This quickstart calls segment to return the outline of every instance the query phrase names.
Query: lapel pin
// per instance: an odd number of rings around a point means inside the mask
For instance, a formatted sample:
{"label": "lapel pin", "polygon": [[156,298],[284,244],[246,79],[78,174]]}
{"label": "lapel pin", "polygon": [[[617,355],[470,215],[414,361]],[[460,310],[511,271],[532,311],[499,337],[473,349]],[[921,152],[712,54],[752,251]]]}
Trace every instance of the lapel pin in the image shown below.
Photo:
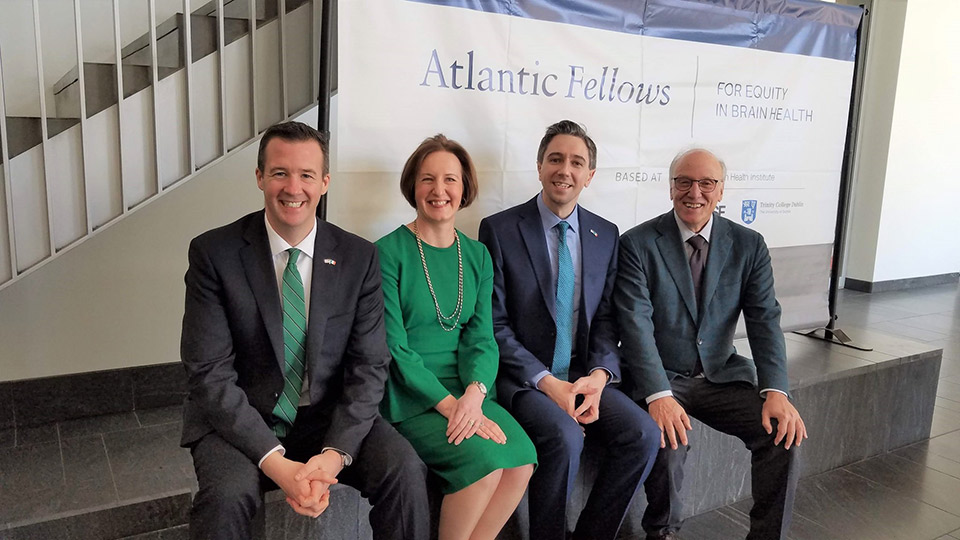
{"label": "lapel pin", "polygon": [[589,232],[595,237],[598,237],[598,233],[594,230],[592,229],[591,228]]}
{"label": "lapel pin", "polygon": [[327,258],[323,260],[324,263],[329,265],[336,266],[337,263],[336,260],[329,258]]}

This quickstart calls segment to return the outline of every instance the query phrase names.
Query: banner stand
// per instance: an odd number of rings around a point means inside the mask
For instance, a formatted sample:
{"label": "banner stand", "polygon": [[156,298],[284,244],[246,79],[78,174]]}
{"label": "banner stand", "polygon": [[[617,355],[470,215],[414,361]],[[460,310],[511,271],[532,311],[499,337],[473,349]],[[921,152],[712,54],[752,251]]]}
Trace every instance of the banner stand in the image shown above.
{"label": "banner stand", "polygon": [[831,268],[830,285],[828,294],[829,320],[826,326],[804,331],[795,331],[794,333],[863,351],[872,351],[874,347],[855,343],[837,324],[837,301],[841,263],[845,242],[846,230],[853,171],[855,167],[852,148],[857,137],[860,108],[860,98],[863,80],[864,55],[868,31],[865,22],[870,13],[867,5],[863,5],[864,12],[857,34],[858,51],[855,59],[854,82],[848,120],[848,128],[844,151],[844,162],[840,185],[836,226]]}
{"label": "banner stand", "polygon": [[[333,59],[337,51],[333,38],[333,30],[335,22],[334,11],[338,0],[321,0],[321,14],[319,44],[320,54],[318,72],[319,70],[318,112],[317,130],[329,133],[330,129],[330,113],[333,75],[332,71],[335,65]],[[318,218],[325,220],[327,215],[327,203],[328,195],[324,194],[320,199],[317,209]]]}

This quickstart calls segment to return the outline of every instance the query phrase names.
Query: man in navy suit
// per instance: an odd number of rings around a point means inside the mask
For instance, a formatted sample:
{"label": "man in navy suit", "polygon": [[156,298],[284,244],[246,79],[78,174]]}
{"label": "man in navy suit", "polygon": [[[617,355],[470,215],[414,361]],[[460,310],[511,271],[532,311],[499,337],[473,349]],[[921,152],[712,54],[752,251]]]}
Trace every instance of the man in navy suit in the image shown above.
{"label": "man in navy suit", "polygon": [[180,355],[188,375],[189,392],[184,408],[182,444],[191,450],[199,487],[191,510],[190,536],[196,539],[250,539],[252,518],[262,505],[261,491],[276,485],[286,493],[288,504],[300,514],[316,517],[329,505],[328,485],[339,481],[357,488],[374,505],[370,515],[374,538],[416,540],[429,537],[425,468],[410,444],[377,414],[391,357],[385,339],[380,267],[374,245],[317,218],[316,206],[329,185],[327,137],[305,124],[290,122],[269,127],[261,139],[256,174],[257,184],[263,192],[265,209],[198,236],[190,243]]}
{"label": "man in navy suit", "polygon": [[489,249],[494,265],[493,320],[501,357],[497,385],[498,399],[522,425],[537,447],[539,465],[529,484],[530,540],[563,540],[567,534],[565,510],[576,477],[585,438],[597,440],[607,452],[572,537],[614,540],[631,501],[652,466],[659,444],[659,430],[648,414],[611,384],[620,380],[617,334],[611,301],[617,266],[617,226],[577,205],[580,192],[590,183],[596,168],[596,145],[579,124],[565,120],[548,127],[538,150],[537,165],[542,191],[528,202],[483,219],[478,237]]}
{"label": "man in navy suit", "polygon": [[[786,538],[798,475],[797,449],[806,434],[804,423],[789,399],[784,337],[779,325],[781,309],[775,297],[772,268],[767,247],[760,234],[712,213],[723,196],[724,164],[709,151],[696,149],[680,153],[670,166],[670,195],[674,209],[626,232],[621,239],[619,263],[614,302],[620,326],[621,352],[632,397],[645,405],[663,432],[660,454],[645,486],[649,504],[642,522],[648,539],[675,538],[682,522],[680,491],[687,448],[688,413],[715,429],[739,437],[752,453],[752,492],[754,504],[750,514],[750,540]],[[732,344],[739,314],[743,314],[753,359],[739,355]]]}

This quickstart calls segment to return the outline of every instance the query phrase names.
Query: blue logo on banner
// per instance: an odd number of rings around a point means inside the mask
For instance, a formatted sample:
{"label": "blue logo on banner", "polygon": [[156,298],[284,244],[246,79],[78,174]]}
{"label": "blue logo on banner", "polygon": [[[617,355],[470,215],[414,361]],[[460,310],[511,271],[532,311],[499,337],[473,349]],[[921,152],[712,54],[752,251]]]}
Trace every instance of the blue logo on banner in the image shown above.
{"label": "blue logo on banner", "polygon": [[749,225],[755,221],[757,216],[756,212],[757,210],[757,200],[742,200],[742,206],[741,219],[744,223]]}

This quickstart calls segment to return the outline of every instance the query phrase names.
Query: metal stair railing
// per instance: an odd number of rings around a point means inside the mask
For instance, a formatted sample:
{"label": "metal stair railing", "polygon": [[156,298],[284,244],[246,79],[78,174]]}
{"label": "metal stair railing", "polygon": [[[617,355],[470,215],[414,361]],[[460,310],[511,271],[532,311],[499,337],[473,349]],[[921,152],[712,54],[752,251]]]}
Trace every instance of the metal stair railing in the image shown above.
{"label": "metal stair railing", "polygon": [[[4,64],[13,55],[16,44],[4,43],[0,34],[0,199],[0,209],[7,217],[0,224],[7,234],[0,234],[0,289],[4,288],[175,187],[255,139],[267,127],[261,119],[275,108],[268,105],[279,101],[279,118],[269,117],[270,122],[291,117],[316,102],[317,59],[304,59],[313,69],[293,70],[288,68],[287,39],[309,39],[311,52],[317,51],[319,0],[213,0],[191,10],[191,0],[167,0],[163,7],[178,6],[173,15],[157,22],[158,0],[146,0],[150,31],[121,44],[121,0],[112,1],[113,62],[85,61],[81,0],[73,0],[73,28],[55,29],[54,34],[75,37],[77,63],[47,89],[43,70],[44,52],[40,0],[18,0],[31,3],[36,49],[38,116],[11,110]],[[175,75],[182,78],[186,103],[179,105],[186,113],[175,122],[174,130],[184,134],[187,170],[172,180],[164,178],[161,125],[167,126],[160,103],[161,81]],[[71,217],[57,215],[57,194],[48,177],[52,163],[61,167],[59,149],[72,143],[50,143],[56,137],[80,137],[80,166],[73,179],[82,194],[82,220],[74,214],[72,222],[85,221],[85,227],[64,234]],[[216,52],[216,93],[219,104],[219,138],[214,158],[198,165],[197,108],[210,104],[197,103],[197,68]],[[136,181],[157,181],[143,198],[127,192],[130,163],[123,163],[126,152],[124,133],[128,133],[127,104],[146,98],[153,120],[139,125],[137,137],[152,140],[152,164],[144,163],[143,177]],[[248,38],[247,56],[249,129],[229,132],[235,141],[228,141],[228,119],[227,46],[233,52],[242,38]],[[87,182],[90,160],[104,158],[113,150],[119,175],[117,185],[120,208],[106,220],[91,217],[96,198]],[[115,130],[119,143],[115,149],[104,148],[101,141],[91,140],[90,121],[116,107]],[[258,90],[258,53],[269,53],[279,66],[275,101]],[[31,151],[41,153],[38,178],[18,178],[24,169],[11,164],[20,160],[28,163]],[[24,227],[45,212],[46,227],[42,250],[35,243],[44,234],[31,231],[33,243],[24,239]],[[19,203],[16,186],[29,186],[40,208],[30,209]],[[289,88],[292,82],[309,89],[310,100],[290,104]],[[276,57],[257,36],[273,22],[277,30],[261,37],[269,42],[276,35]],[[306,8],[310,16],[286,17],[287,13]],[[292,25],[309,24],[308,31],[290,31]],[[234,143],[240,133],[243,142]]]}

